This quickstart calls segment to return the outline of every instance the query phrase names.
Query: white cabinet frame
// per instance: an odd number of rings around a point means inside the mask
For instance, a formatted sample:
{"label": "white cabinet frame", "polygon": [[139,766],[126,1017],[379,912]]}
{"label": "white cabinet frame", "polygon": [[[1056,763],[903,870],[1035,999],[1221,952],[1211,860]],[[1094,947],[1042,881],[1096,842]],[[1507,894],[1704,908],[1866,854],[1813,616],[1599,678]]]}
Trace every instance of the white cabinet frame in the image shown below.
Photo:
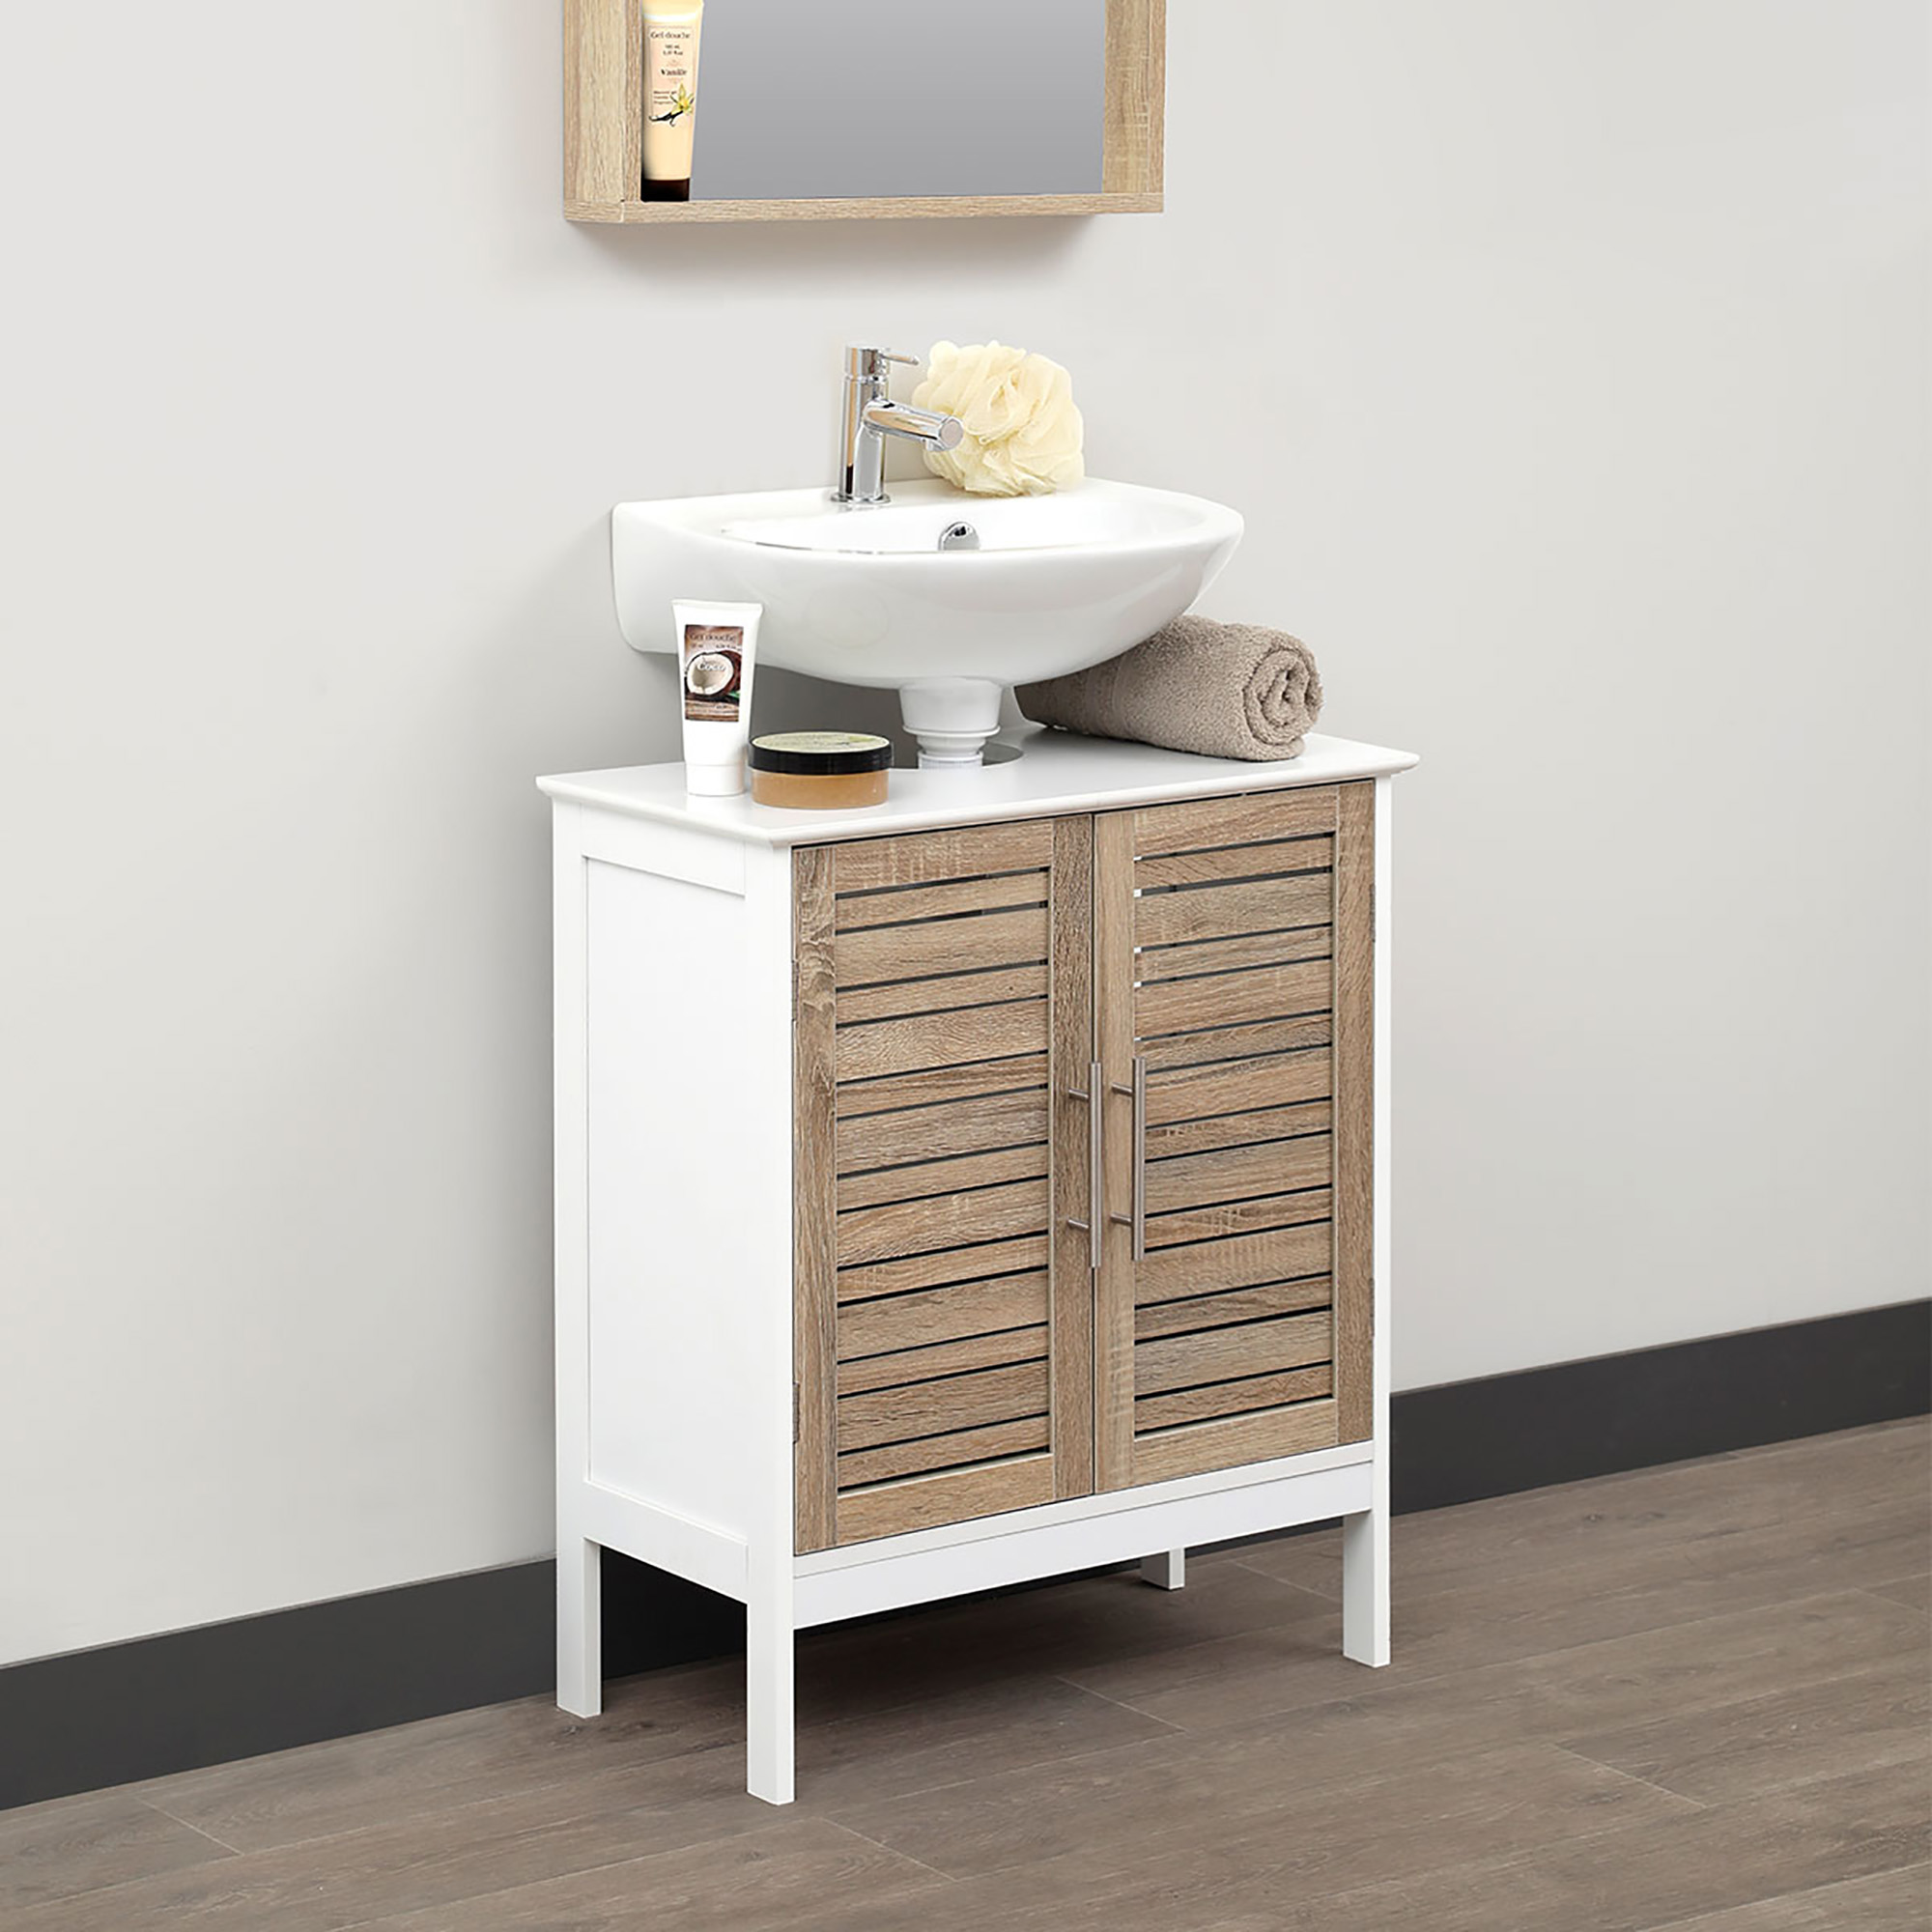
{"label": "white cabinet frame", "polygon": [[[983,789],[952,776],[895,773],[894,802],[865,813],[778,813],[738,801],[685,801],[679,766],[553,779],[555,960],[555,1244],[558,1704],[586,1719],[602,1710],[599,1559],[608,1547],[745,1603],[748,1632],[748,1789],[774,1804],[794,1797],[793,1640],[799,1629],[1059,1574],[1139,1561],[1152,1583],[1179,1588],[1187,1548],[1339,1518],[1344,1523],[1344,1653],[1370,1666],[1389,1661],[1388,1397],[1390,1314],[1391,782],[1410,755],[1318,736],[1292,765],[1250,766],[1081,740],[1037,738],[1021,764],[986,771]],[[1376,781],[1373,1435],[1365,1442],[795,1556],[793,1552],[792,845],[796,844],[1366,778]]]}

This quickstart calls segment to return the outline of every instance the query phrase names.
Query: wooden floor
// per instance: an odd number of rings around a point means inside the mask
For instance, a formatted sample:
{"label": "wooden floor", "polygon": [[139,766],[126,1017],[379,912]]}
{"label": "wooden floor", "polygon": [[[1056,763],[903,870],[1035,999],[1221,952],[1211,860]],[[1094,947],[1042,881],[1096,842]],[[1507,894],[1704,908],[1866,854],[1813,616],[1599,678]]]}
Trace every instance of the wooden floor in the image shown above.
{"label": "wooden floor", "polygon": [[37,1932],[182,1927],[486,1932],[498,1928],[672,1928],[1104,1932],[1499,1932],[1678,1927],[1687,1932],[1832,1932],[1932,1926],[1932,1723],[1928,1723],[1928,1428],[1914,1421],[1399,1520],[1395,1525],[1396,1664],[1374,1674],[1338,1658],[1338,1538],[1328,1531],[1200,1557],[1178,1596],[1122,1577],[1087,1580],[810,1636],[801,1645],[800,1804],[779,1812],[743,1796],[739,1668],[706,1664],[614,1685],[605,1719],[583,1725],[531,1700],[0,1815],[0,1926]]}

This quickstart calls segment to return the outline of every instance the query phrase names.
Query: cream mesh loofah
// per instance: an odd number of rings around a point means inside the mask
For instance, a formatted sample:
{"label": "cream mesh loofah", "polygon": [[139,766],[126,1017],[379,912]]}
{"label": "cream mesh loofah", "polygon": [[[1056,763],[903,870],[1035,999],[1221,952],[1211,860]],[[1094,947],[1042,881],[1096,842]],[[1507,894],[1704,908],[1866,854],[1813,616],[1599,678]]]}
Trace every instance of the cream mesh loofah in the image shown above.
{"label": "cream mesh loofah", "polygon": [[984,496],[1046,495],[1083,480],[1084,422],[1073,401],[1069,372],[1045,356],[993,343],[962,348],[945,341],[934,346],[928,359],[928,373],[913,396],[914,406],[952,414],[965,425],[962,440],[952,451],[926,451],[929,469],[968,492]]}

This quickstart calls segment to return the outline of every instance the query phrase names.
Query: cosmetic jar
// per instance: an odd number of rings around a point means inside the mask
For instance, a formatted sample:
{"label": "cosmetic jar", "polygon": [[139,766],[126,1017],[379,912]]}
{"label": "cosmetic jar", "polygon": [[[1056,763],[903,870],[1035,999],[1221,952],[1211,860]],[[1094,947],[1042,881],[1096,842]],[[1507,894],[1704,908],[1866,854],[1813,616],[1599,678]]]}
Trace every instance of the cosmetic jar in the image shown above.
{"label": "cosmetic jar", "polygon": [[753,739],[750,751],[752,795],[756,804],[784,809],[817,810],[860,808],[885,803],[893,753],[889,740],[875,735],[828,731],[778,733]]}

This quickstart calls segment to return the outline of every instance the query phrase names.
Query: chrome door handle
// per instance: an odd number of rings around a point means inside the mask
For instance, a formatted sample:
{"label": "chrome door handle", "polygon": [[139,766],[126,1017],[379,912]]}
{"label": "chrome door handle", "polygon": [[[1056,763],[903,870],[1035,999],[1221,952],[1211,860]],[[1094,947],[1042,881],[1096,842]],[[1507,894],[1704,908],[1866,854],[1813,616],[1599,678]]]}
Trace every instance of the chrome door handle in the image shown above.
{"label": "chrome door handle", "polygon": [[1097,1273],[1099,1265],[1099,1232],[1102,1226],[1104,1133],[1102,1069],[1098,1060],[1091,1063],[1088,1088],[1065,1090],[1066,1097],[1086,1102],[1089,1107],[1089,1211],[1086,1220],[1067,1216],[1066,1225],[1089,1236],[1090,1271]]}
{"label": "chrome door handle", "polygon": [[1146,1259],[1146,1142],[1147,1117],[1147,1064],[1144,1056],[1135,1056],[1131,1085],[1112,1083],[1110,1092],[1131,1098],[1133,1104],[1132,1126],[1132,1194],[1130,1214],[1109,1214],[1110,1222],[1131,1228],[1132,1235],[1132,1259],[1137,1263]]}

